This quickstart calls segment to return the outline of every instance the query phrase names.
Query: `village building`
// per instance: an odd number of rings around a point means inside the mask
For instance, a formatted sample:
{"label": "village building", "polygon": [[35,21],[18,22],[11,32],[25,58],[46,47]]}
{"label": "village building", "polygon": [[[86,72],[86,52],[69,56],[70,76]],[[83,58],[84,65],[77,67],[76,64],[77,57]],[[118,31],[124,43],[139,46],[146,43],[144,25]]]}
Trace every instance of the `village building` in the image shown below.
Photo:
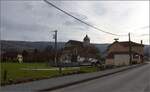
{"label": "village building", "polygon": [[97,60],[96,54],[100,53],[99,52],[98,50],[94,45],[90,44],[90,37],[89,39],[88,35],[86,35],[83,40],[83,42],[74,40],[70,40],[66,43],[64,48],[63,49],[62,54],[60,58],[60,61],[64,63],[79,62],[96,62]]}
{"label": "village building", "polygon": [[[141,63],[143,62],[144,50],[144,45],[143,45],[141,40],[141,44],[133,42],[131,40],[130,44],[129,41],[122,42],[116,41],[115,42],[108,46],[106,59],[105,64],[109,66],[116,66],[129,65],[130,63],[132,64],[137,63]],[[129,43],[131,47],[131,49],[129,52],[130,47],[129,49]],[[130,54],[131,56],[131,63],[130,60]],[[132,52],[131,53],[131,54],[128,53]]]}

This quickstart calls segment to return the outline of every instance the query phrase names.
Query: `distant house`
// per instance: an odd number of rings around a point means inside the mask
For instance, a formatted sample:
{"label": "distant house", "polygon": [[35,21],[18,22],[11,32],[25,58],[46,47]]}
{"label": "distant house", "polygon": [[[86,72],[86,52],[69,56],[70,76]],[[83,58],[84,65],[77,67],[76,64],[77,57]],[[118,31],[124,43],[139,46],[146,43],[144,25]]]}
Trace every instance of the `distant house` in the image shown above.
{"label": "distant house", "polygon": [[60,58],[60,61],[64,63],[79,62],[93,62],[97,60],[96,57],[96,55],[99,51],[98,50],[94,45],[90,44],[90,37],[89,39],[88,35],[86,35],[83,40],[83,42],[74,40],[70,40],[66,43],[64,48],[63,49],[62,54]]}
{"label": "distant house", "polygon": [[[129,43],[128,41],[124,42],[120,42],[116,41],[115,42],[108,46],[107,53],[106,62],[105,60],[106,65],[116,65],[114,66],[128,65],[130,64],[130,60],[129,49]],[[132,61],[131,63],[141,63],[143,62],[144,50],[144,46],[141,42],[141,44],[136,43],[131,41],[130,44],[131,42],[131,61]]]}

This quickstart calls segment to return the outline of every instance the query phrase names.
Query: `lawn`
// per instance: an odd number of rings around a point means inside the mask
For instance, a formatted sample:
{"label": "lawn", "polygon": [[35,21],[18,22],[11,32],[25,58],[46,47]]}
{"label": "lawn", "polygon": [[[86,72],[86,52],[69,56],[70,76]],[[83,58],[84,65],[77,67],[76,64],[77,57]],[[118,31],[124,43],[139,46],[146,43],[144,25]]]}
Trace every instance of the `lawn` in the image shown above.
{"label": "lawn", "polygon": [[[98,70],[94,67],[82,67],[78,69],[76,68],[64,68],[61,75],[60,73],[59,75],[59,71],[54,67],[51,67],[49,66],[45,63],[21,63],[23,64],[17,63],[0,63],[1,64],[1,68],[0,70],[1,74],[0,78],[1,80],[1,84],[8,84],[13,83],[19,81],[31,79],[33,80],[37,79],[48,78],[59,76],[60,76],[71,73],[76,72],[86,73],[89,72],[94,72]],[[22,70],[25,69],[55,69],[53,70],[37,70],[39,71],[35,70]],[[5,81],[4,80],[4,71],[7,71],[7,77]]]}

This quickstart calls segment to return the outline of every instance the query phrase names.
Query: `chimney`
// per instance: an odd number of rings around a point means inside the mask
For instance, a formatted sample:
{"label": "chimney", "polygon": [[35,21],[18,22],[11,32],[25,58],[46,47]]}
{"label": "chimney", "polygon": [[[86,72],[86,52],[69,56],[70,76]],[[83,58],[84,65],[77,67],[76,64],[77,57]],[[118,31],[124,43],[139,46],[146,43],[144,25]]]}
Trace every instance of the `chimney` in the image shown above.
{"label": "chimney", "polygon": [[141,40],[141,44],[143,44],[143,40]]}

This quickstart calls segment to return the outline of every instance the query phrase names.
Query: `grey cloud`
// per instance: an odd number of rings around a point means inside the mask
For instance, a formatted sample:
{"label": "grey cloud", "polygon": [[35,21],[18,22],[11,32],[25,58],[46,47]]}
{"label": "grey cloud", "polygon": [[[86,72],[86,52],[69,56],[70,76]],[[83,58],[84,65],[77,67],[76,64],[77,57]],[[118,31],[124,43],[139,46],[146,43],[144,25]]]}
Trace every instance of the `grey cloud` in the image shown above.
{"label": "grey cloud", "polygon": [[95,3],[91,6],[93,6],[92,9],[93,12],[98,15],[101,16],[107,13],[108,11],[104,4],[105,3],[98,2],[96,3]]}
{"label": "grey cloud", "polygon": [[150,28],[149,24],[148,26],[145,26],[138,29],[145,29]]}
{"label": "grey cloud", "polygon": [[139,36],[149,36],[150,34],[142,34]]}
{"label": "grey cloud", "polygon": [[22,31],[20,30],[31,31],[37,31],[44,30],[49,29],[47,28],[49,27],[38,24],[29,24],[21,22],[20,23],[18,22],[10,21],[3,19],[2,18],[1,27],[3,27],[8,30],[5,31],[17,30]]}
{"label": "grey cloud", "polygon": [[[81,34],[85,34],[90,28],[84,24],[70,17],[56,9],[47,4],[41,0],[42,1],[31,1],[27,0],[29,1],[12,1],[14,2],[6,1],[1,3],[1,15],[0,13],[1,21],[1,34],[2,34],[1,38],[5,39],[24,40],[40,40],[42,41],[49,40],[49,32],[54,29],[58,29],[59,31],[59,39],[62,39],[62,41],[70,39],[81,39]],[[130,12],[127,11],[123,13],[122,12],[122,9],[115,8],[120,11],[114,11],[117,12],[117,16],[113,14],[115,13],[110,9],[111,8],[106,6],[107,3],[95,2],[97,3],[91,4],[86,4],[90,6],[85,9],[85,12],[82,12],[84,6],[73,3],[70,1],[54,1],[48,0],[51,2],[62,9],[63,9],[72,14],[78,18],[93,25],[100,24],[104,25],[106,24],[110,30],[114,30],[115,26],[119,29],[118,23],[120,25],[124,25],[117,21],[123,20],[130,21],[126,19],[128,18],[126,17],[121,17],[124,16],[128,16]],[[96,33],[92,36],[95,37],[99,33],[97,30]],[[113,27],[108,26],[109,23],[113,25],[114,23]],[[86,9],[90,11],[86,14]],[[130,22],[121,22],[127,24]],[[87,32],[92,35],[90,30],[90,32]],[[121,13],[123,14],[121,16],[120,13]],[[82,14],[84,13],[85,15]]]}
{"label": "grey cloud", "polygon": [[139,30],[146,30],[150,28],[150,26],[148,25],[146,26],[140,27],[136,29],[134,29],[134,31]]}
{"label": "grey cloud", "polygon": [[[73,32],[73,30],[83,31],[87,31],[85,30],[89,29],[89,27],[75,19],[61,12],[57,12],[59,13],[55,15],[57,16],[53,16],[55,17],[51,20],[54,21],[55,24],[56,22],[56,26],[57,24],[60,28],[60,25],[63,29],[60,30],[63,31],[63,32],[67,30],[65,29],[69,29],[67,28],[72,29],[67,31],[68,32],[69,31]],[[87,16],[81,14],[69,12],[72,14],[76,17],[85,21],[86,20],[88,19]],[[71,32],[70,34],[72,34]]]}
{"label": "grey cloud", "polygon": [[79,14],[80,13],[71,12],[69,13],[76,17],[82,20],[87,20],[89,18],[85,15]]}
{"label": "grey cloud", "polygon": [[[71,28],[77,30],[82,30],[83,32],[83,30],[85,31],[90,28],[88,26],[73,18],[67,15],[63,14],[61,14],[60,17],[64,19],[61,20],[64,20],[63,25],[67,27],[69,26]],[[76,17],[84,21],[88,20],[88,17],[84,15],[78,13],[72,12],[69,13]]]}
{"label": "grey cloud", "polygon": [[105,8],[102,7],[98,7],[94,9],[94,11],[97,15],[101,16],[105,14],[107,11]]}
{"label": "grey cloud", "polygon": [[73,29],[86,31],[86,30],[90,28],[86,25],[78,21],[65,21],[64,25],[67,26],[74,28]]}
{"label": "grey cloud", "polygon": [[129,15],[133,12],[132,8],[128,8],[124,10],[125,11],[121,13],[120,16],[125,17],[129,17]]}

